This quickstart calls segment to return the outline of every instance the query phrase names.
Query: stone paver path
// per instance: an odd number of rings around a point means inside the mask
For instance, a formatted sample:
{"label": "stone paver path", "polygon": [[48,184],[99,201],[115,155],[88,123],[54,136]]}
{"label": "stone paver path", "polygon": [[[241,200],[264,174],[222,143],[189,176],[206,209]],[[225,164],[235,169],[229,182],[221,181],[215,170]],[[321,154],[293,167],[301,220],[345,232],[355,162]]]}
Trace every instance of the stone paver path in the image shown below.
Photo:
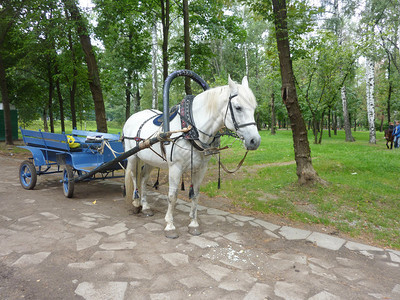
{"label": "stone paver path", "polygon": [[64,198],[57,175],[38,178],[36,190],[26,191],[21,188],[17,175],[19,161],[0,156],[0,299],[172,299],[309,299],[313,300],[334,299],[400,299],[400,251],[382,249],[346,240],[330,235],[273,224],[261,219],[231,214],[222,210],[200,207],[199,218],[203,234],[197,237],[187,234],[189,204],[183,201],[178,202],[175,221],[180,237],[174,240],[165,238],[163,232],[166,207],[166,196],[152,192],[149,201],[155,209],[155,216],[147,218],[129,215],[126,210],[120,187],[115,181],[95,181],[76,185],[75,198],[69,199]]}

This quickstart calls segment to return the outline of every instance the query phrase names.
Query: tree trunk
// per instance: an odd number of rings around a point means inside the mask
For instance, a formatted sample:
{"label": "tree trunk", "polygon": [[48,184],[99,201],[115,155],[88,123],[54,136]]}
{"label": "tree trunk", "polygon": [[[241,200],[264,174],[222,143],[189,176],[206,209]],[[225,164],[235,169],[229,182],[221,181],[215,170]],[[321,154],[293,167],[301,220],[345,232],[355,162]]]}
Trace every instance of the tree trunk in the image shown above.
{"label": "tree trunk", "polygon": [[337,115],[336,110],[333,115],[333,120],[332,124],[333,123],[334,134],[336,137],[337,133],[337,126],[338,128],[337,123]]}
{"label": "tree trunk", "polygon": [[64,118],[65,120],[64,111],[64,105],[62,96],[61,92],[60,83],[60,81],[58,77],[56,81],[56,86],[58,99],[60,112],[60,116],[61,130],[63,132],[65,132],[65,123]]}
{"label": "tree trunk", "polygon": [[391,121],[391,97],[393,89],[392,88],[391,71],[391,62],[390,55],[388,55],[388,81],[389,85],[388,94],[387,107],[387,111],[388,125]]}
{"label": "tree trunk", "polygon": [[43,111],[43,128],[45,132],[48,132],[48,127],[47,116],[47,112],[45,108]]}
{"label": "tree trunk", "polygon": [[[19,12],[20,7],[14,11],[14,7],[11,5],[3,5],[2,10],[2,18],[4,18],[0,28],[1,29],[0,34],[0,87],[3,106],[4,121],[5,135],[5,143],[8,145],[13,145],[12,128],[11,116],[10,105],[10,101],[8,89],[6,77],[6,69],[1,52],[3,48],[3,44],[7,33],[13,25],[14,21],[17,19],[17,15]],[[4,17],[8,18],[8,23],[4,23],[6,19]]]}
{"label": "tree trunk", "polygon": [[347,107],[347,102],[346,87],[343,85],[341,88],[341,92],[342,104],[344,121],[345,137],[345,141],[348,142],[354,142],[355,140],[352,135],[351,130],[351,126],[349,118],[349,115]]}
{"label": "tree trunk", "polygon": [[165,81],[168,76],[168,40],[169,36],[170,16],[169,12],[170,10],[170,4],[169,0],[161,0],[161,17],[162,21],[163,39],[162,49],[163,63],[163,82],[166,82]]}
{"label": "tree trunk", "polygon": [[275,100],[274,93],[271,93],[271,134],[274,135],[276,134],[276,130],[275,125],[276,125],[275,108]]}
{"label": "tree trunk", "polygon": [[367,110],[369,129],[369,143],[374,144],[376,144],[375,117],[375,113],[374,90],[374,62],[368,56],[366,59],[366,90],[367,106]]}
{"label": "tree trunk", "polygon": [[157,70],[157,26],[156,19],[154,19],[154,23],[152,29],[152,108],[157,110],[158,106],[158,91]]}
{"label": "tree trunk", "polygon": [[319,123],[315,114],[313,114],[312,118],[313,130],[314,140],[314,144],[317,144],[318,142],[318,123]]}
{"label": "tree trunk", "polygon": [[[185,65],[185,69],[189,70],[191,69],[190,56],[190,44],[189,23],[189,15],[188,0],[183,0],[183,6],[184,28],[184,47]],[[189,77],[185,77],[185,91],[187,95],[192,95],[191,83],[191,79]]]}
{"label": "tree trunk", "polygon": [[6,73],[1,52],[0,53],[0,86],[3,106],[5,135],[5,143],[8,145],[13,145],[11,115],[8,89],[6,79]]}
{"label": "tree trunk", "polygon": [[319,137],[318,144],[321,144],[322,142],[323,130],[324,126],[322,125],[324,125],[324,121],[325,111],[323,111],[322,114],[320,124],[320,133]]}
{"label": "tree trunk", "polygon": [[84,20],[83,20],[76,3],[75,0],[63,0],[64,4],[70,13],[72,18],[76,23],[78,35],[79,35],[82,48],[85,55],[89,76],[89,84],[93,99],[94,103],[95,111],[96,118],[97,130],[101,132],[107,132],[107,125],[105,109],[102,91],[100,81],[100,77],[96,59],[88,32]]}
{"label": "tree trunk", "polygon": [[[70,108],[71,113],[72,129],[78,128],[77,127],[76,109],[75,104],[75,97],[77,85],[76,77],[77,78],[76,60],[75,51],[73,47],[72,36],[71,37],[71,32],[69,29],[68,34],[68,40],[69,46],[71,53],[71,57],[73,68],[73,73],[72,84],[69,88]],[[68,19],[69,19],[67,10],[65,11],[67,18]]]}
{"label": "tree trunk", "polygon": [[134,76],[136,77],[137,86],[136,87],[136,92],[134,106],[134,111],[135,113],[139,111],[140,109],[140,102],[141,98],[140,93],[138,80],[138,76]]}
{"label": "tree trunk", "polygon": [[126,119],[127,121],[131,114],[131,99],[132,79],[132,75],[131,71],[128,70],[127,73],[126,91],[125,92],[126,96],[125,115],[125,121]]}
{"label": "tree trunk", "polygon": [[327,124],[328,132],[328,136],[331,137],[331,110],[329,107],[328,114],[328,126]]}
{"label": "tree trunk", "polygon": [[52,75],[52,59],[50,58],[48,58],[49,63],[48,64],[48,78],[49,82],[48,99],[48,109],[50,125],[50,132],[54,133],[54,124],[53,107],[53,103],[54,85],[54,81]]}
{"label": "tree trunk", "polygon": [[313,183],[320,180],[312,165],[310,149],[307,135],[307,131],[298,101],[294,77],[290,55],[290,50],[287,25],[286,4],[286,0],[272,0],[277,44],[279,56],[282,82],[282,99],[287,109],[290,120],[294,144],[295,159],[297,167],[298,182],[301,184]]}
{"label": "tree trunk", "polygon": [[[75,97],[76,93],[77,85],[76,77],[74,76],[72,84],[72,89],[71,87],[69,91],[70,97],[70,105],[71,113],[72,125],[72,129],[78,128],[77,127],[77,119],[76,114]],[[75,73],[78,73],[76,72],[78,71],[74,70]]]}
{"label": "tree trunk", "polygon": [[245,64],[246,76],[249,77],[249,66],[248,55],[248,51],[246,42],[244,42],[244,48]]}

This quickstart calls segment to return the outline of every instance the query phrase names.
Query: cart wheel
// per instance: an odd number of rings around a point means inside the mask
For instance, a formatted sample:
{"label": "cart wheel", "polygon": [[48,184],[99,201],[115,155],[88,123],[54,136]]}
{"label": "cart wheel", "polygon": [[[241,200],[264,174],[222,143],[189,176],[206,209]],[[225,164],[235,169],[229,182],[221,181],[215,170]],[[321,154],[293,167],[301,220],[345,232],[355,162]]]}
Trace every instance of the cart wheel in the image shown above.
{"label": "cart wheel", "polygon": [[65,196],[69,198],[72,198],[74,190],[74,178],[73,169],[70,165],[66,165],[63,172],[63,191]]}
{"label": "cart wheel", "polygon": [[29,190],[33,189],[35,187],[37,180],[37,176],[36,169],[33,163],[29,161],[23,161],[20,166],[19,172],[19,176],[20,182],[23,188]]}

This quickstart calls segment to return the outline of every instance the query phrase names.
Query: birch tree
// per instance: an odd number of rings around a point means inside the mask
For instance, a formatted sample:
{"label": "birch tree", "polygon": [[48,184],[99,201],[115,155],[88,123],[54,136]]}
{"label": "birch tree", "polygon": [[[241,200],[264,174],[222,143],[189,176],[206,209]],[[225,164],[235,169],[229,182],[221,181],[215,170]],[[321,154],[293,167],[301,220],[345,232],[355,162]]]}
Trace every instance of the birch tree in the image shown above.
{"label": "birch tree", "polygon": [[366,59],[366,94],[367,110],[369,130],[369,143],[374,144],[376,144],[376,140],[375,119],[375,111],[374,88],[374,63],[372,59],[368,57]]}
{"label": "birch tree", "polygon": [[[336,36],[338,40],[339,44],[344,46],[345,40],[345,23],[349,22],[351,16],[353,16],[355,7],[355,0],[347,0],[345,4],[344,1],[334,0],[333,2],[324,0],[322,1],[326,8],[326,12],[328,12],[328,14],[330,9],[332,13],[332,18],[327,18],[326,23],[327,28],[333,32]],[[344,123],[345,135],[345,141],[350,142],[356,141],[352,135],[348,108],[347,93],[345,83],[345,81],[340,89],[341,93],[340,93],[342,105],[342,110]],[[342,66],[343,69],[346,66]]]}
{"label": "birch tree", "polygon": [[[183,6],[182,13],[183,11],[184,29],[184,51],[185,69],[191,70],[190,49],[190,40],[189,15],[189,11],[188,0],[183,0]],[[191,85],[191,81],[189,77],[185,77],[185,91],[187,95],[191,95],[192,93]]]}
{"label": "birch tree", "polygon": [[349,114],[347,106],[347,101],[346,88],[344,84],[341,88],[341,94],[342,104],[344,123],[344,127],[345,131],[346,141],[350,142],[354,142],[355,140],[351,132],[351,126],[349,118]]}
{"label": "birch tree", "polygon": [[157,110],[158,106],[158,91],[157,70],[157,20],[158,19],[154,18],[154,22],[152,28],[152,108]]}

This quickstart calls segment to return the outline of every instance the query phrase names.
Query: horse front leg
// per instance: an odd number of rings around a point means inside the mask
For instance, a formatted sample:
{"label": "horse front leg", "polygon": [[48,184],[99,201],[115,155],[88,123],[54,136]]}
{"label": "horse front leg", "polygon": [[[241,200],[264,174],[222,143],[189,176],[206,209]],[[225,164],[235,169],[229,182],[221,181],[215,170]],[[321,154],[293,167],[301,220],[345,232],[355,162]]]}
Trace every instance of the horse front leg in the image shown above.
{"label": "horse front leg", "polygon": [[178,189],[179,184],[182,173],[181,168],[175,166],[171,166],[169,170],[169,182],[168,203],[168,207],[166,215],[165,220],[167,224],[165,228],[165,236],[168,238],[172,238],[174,239],[179,237],[173,222],[173,215],[177,199]]}
{"label": "horse front leg", "polygon": [[205,165],[205,166],[194,172],[193,173],[192,181],[193,187],[193,191],[194,193],[192,197],[191,210],[189,216],[191,219],[191,221],[189,225],[189,230],[188,230],[191,235],[197,236],[201,234],[200,228],[199,225],[197,218],[197,210],[199,197],[200,193],[199,194],[200,187],[207,169],[207,165]]}

